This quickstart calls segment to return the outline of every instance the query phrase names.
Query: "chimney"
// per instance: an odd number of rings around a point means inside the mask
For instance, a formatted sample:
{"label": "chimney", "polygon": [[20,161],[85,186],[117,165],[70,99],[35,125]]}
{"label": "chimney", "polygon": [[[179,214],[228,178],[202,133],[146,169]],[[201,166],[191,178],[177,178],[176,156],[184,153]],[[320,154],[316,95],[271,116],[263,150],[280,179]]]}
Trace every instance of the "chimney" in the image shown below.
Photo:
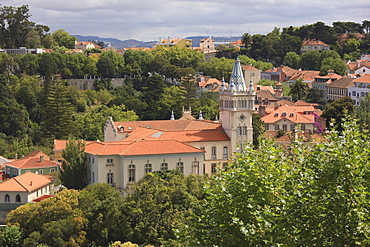
{"label": "chimney", "polygon": [[30,186],[32,186],[33,185],[33,181],[30,181]]}
{"label": "chimney", "polygon": [[266,107],[261,105],[260,105],[258,109],[258,113],[260,117],[264,117],[262,116],[266,115]]}
{"label": "chimney", "polygon": [[44,160],[44,157],[42,156],[40,156],[40,162],[41,164]]}

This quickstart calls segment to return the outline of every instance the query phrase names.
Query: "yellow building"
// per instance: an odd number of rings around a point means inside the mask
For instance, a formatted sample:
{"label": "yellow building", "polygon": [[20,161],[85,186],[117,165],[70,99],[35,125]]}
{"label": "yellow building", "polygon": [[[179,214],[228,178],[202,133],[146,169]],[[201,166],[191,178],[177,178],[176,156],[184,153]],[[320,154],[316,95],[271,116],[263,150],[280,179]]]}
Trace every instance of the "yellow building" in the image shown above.
{"label": "yellow building", "polygon": [[190,39],[185,39],[179,38],[173,39],[170,38],[166,39],[162,39],[155,45],[157,46],[168,47],[172,47],[174,46],[182,48],[192,48],[192,40]]}

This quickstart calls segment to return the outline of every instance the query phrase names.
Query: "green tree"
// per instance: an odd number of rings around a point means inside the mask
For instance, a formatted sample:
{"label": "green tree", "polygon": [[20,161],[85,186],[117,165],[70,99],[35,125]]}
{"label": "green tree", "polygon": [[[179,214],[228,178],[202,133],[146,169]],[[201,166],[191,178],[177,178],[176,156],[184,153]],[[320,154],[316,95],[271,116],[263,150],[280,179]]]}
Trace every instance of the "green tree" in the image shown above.
{"label": "green tree", "polygon": [[64,160],[62,162],[62,168],[59,174],[59,178],[62,184],[69,189],[76,189],[81,190],[87,186],[87,165],[86,154],[84,153],[85,145],[84,141],[73,139],[75,138],[69,138],[66,147],[62,152],[62,156]]}
{"label": "green tree", "polygon": [[9,247],[18,247],[22,246],[22,233],[19,227],[17,226],[8,226],[10,227],[6,227],[0,236],[0,246]]}
{"label": "green tree", "polygon": [[301,56],[300,64],[300,68],[304,70],[319,70],[320,66],[321,66],[320,61],[320,55],[319,51],[315,50],[314,50],[303,53]]}
{"label": "green tree", "polygon": [[113,63],[109,57],[101,57],[97,63],[96,62],[97,71],[102,77],[107,78],[111,78],[116,77],[117,73],[116,69]]}
{"label": "green tree", "polygon": [[321,89],[314,88],[310,88],[304,100],[309,103],[317,103],[319,109],[323,110],[326,108],[327,100],[325,96],[325,90]]}
{"label": "green tree", "polygon": [[346,114],[352,114],[354,110],[353,100],[349,97],[345,97],[341,99],[339,99],[334,101],[328,105],[327,106],[323,112],[322,117],[326,118],[327,124],[328,127],[330,123],[331,122],[335,121],[334,122],[336,126],[340,131],[341,129],[342,120]]}
{"label": "green tree", "polygon": [[329,70],[334,70],[334,72],[338,74],[343,76],[346,74],[347,68],[346,63],[342,60],[340,58],[336,58],[328,57],[326,58],[324,58],[321,64],[320,73],[320,75],[327,75]]}
{"label": "green tree", "polygon": [[368,182],[369,172],[365,165],[369,162],[369,135],[359,130],[354,119],[348,118],[343,123],[342,137],[337,131],[332,131],[324,142],[313,145],[306,145],[299,141],[293,142],[289,147],[262,140],[259,149],[247,148],[232,163],[227,172],[218,172],[206,185],[206,199],[199,202],[192,224],[187,227],[188,231],[182,232],[185,239],[183,243],[187,246],[267,246],[349,246],[355,243],[362,246],[370,244],[368,238],[370,218],[367,213],[368,209],[369,187]]}
{"label": "green tree", "polygon": [[58,43],[58,46],[63,46],[69,49],[73,49],[75,44],[75,41],[78,41],[76,37],[70,36],[68,32],[67,33],[64,29],[60,29],[55,31],[54,31],[52,35],[54,41]]}
{"label": "green tree", "polygon": [[165,170],[146,174],[146,176],[135,184],[125,198],[125,202],[123,212],[131,219],[132,233],[129,240],[141,244],[151,244],[157,246],[180,246],[172,244],[177,241],[173,229],[178,229],[182,231],[193,210],[193,203],[197,202],[203,198],[203,192],[204,178],[193,175],[186,177],[178,170]]}
{"label": "green tree", "polygon": [[259,144],[259,140],[265,132],[265,124],[257,114],[253,114],[252,117],[253,136],[253,143],[254,147],[258,148]]}
{"label": "green tree", "polygon": [[147,80],[147,85],[144,89],[143,96],[143,101],[144,101],[148,104],[148,108],[144,109],[143,116],[140,117],[144,120],[151,120],[160,118],[162,111],[167,109],[163,109],[160,103],[160,101],[163,95],[166,86],[163,79],[160,75],[151,75]]}
{"label": "green tree", "polygon": [[58,139],[66,139],[70,134],[74,134],[75,128],[74,130],[73,117],[74,107],[71,103],[71,95],[69,94],[67,86],[62,85],[60,81],[54,81],[55,85],[50,89],[46,103],[45,107],[42,114],[42,120],[41,124],[45,137],[52,137]]}
{"label": "green tree", "polygon": [[294,69],[299,69],[300,63],[300,56],[295,52],[289,52],[285,54],[284,60],[286,65]]}
{"label": "green tree", "polygon": [[359,105],[354,108],[354,112],[357,119],[358,117],[359,123],[361,128],[370,129],[370,96],[368,95],[360,99],[360,105]]}
{"label": "green tree", "polygon": [[309,87],[307,83],[303,82],[303,80],[301,79],[297,79],[294,84],[291,86],[290,90],[290,94],[292,97],[294,102],[295,101],[300,100],[304,98],[308,93]]}

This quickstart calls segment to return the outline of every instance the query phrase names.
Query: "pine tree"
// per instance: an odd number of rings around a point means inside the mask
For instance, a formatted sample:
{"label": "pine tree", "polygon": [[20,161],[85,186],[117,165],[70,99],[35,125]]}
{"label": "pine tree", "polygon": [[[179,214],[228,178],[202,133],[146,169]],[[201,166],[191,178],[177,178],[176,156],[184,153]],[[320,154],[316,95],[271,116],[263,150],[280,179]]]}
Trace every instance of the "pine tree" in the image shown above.
{"label": "pine tree", "polygon": [[73,107],[70,101],[70,95],[68,95],[68,91],[66,86],[63,85],[59,82],[57,82],[52,86],[48,95],[45,107],[42,118],[42,129],[45,137],[52,137],[58,139],[67,139],[69,135],[74,133],[73,114]]}

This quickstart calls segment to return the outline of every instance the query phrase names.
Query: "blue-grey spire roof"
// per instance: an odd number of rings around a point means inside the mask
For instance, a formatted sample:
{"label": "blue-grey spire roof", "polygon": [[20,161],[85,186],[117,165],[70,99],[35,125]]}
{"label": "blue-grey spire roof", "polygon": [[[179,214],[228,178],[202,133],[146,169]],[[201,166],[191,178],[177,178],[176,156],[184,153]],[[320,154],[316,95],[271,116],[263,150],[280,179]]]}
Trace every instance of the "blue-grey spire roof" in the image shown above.
{"label": "blue-grey spire roof", "polygon": [[246,87],[244,78],[240,63],[239,56],[237,56],[234,62],[234,64],[232,72],[230,79],[229,87],[229,91],[231,92],[246,91]]}
{"label": "blue-grey spire roof", "polygon": [[224,91],[226,89],[225,80],[223,76],[222,78],[222,82],[220,87],[220,91]]}

